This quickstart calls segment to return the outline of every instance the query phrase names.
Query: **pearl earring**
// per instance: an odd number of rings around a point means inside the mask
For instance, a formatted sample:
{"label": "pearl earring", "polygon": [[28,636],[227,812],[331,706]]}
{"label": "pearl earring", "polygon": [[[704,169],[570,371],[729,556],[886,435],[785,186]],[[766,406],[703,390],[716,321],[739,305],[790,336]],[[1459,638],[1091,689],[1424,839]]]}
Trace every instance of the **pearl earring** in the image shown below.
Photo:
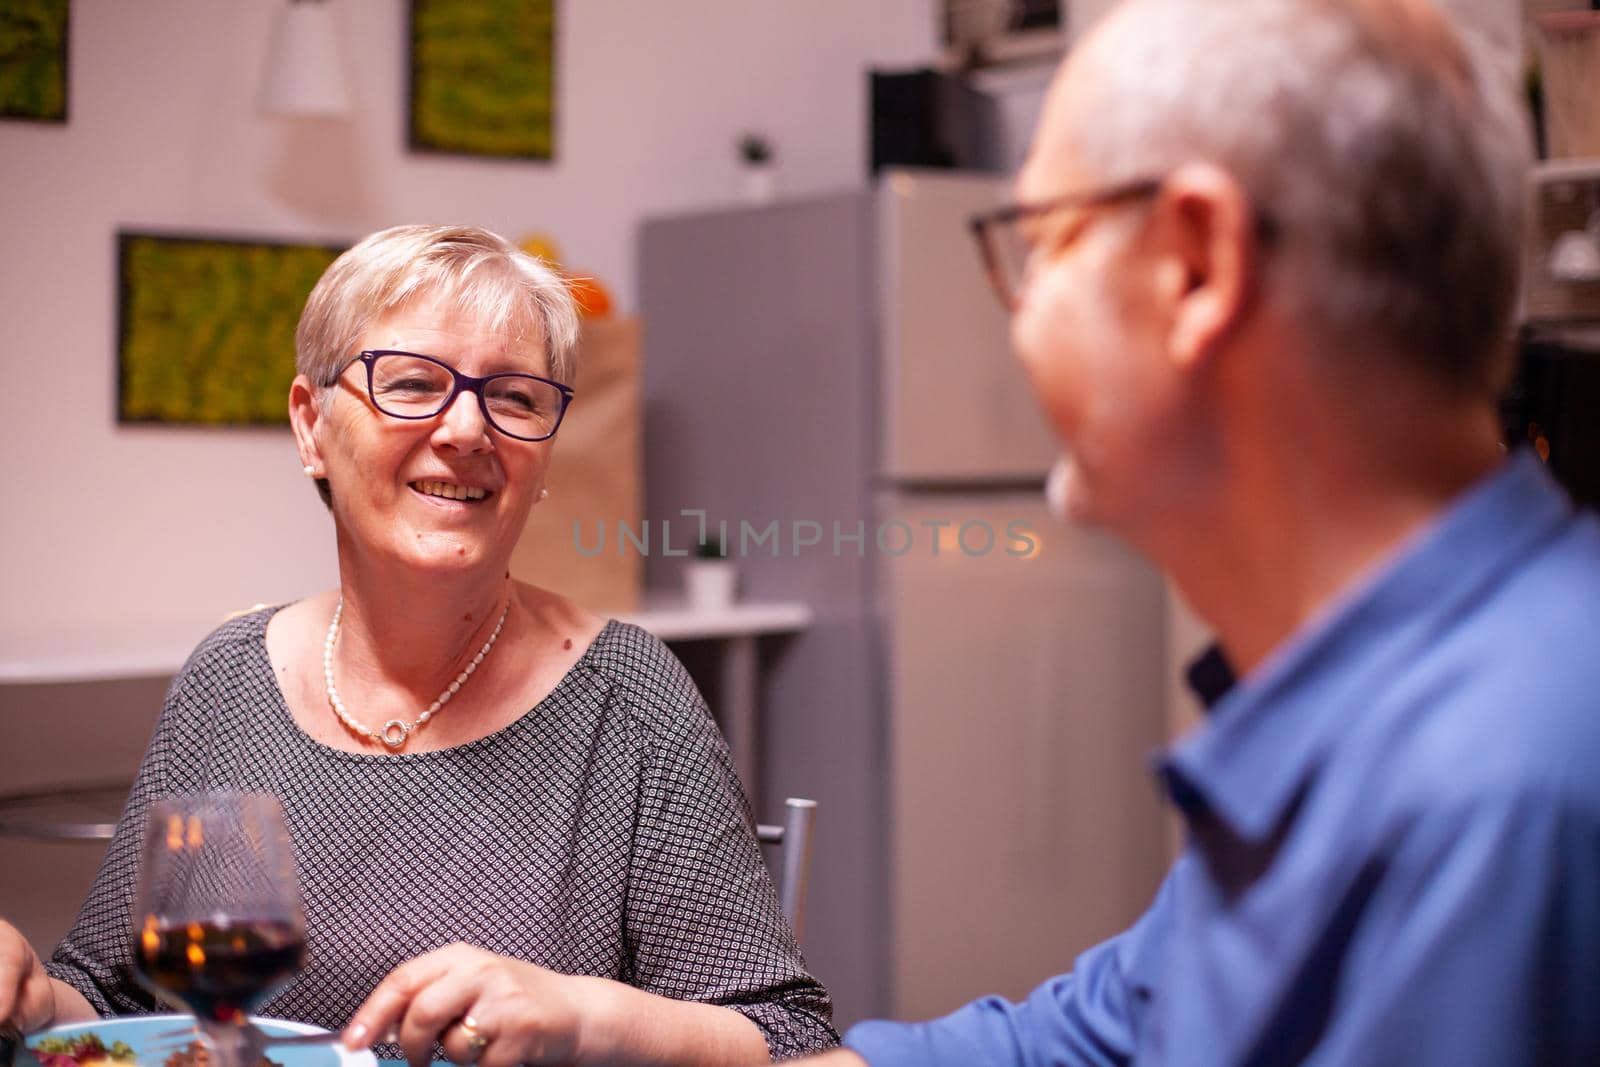
{"label": "pearl earring", "polygon": [[311,465],[305,465],[302,470],[307,477],[316,477],[316,469]]}
{"label": "pearl earring", "polygon": [[549,497],[549,492],[547,488],[541,488],[538,497],[541,502]]}

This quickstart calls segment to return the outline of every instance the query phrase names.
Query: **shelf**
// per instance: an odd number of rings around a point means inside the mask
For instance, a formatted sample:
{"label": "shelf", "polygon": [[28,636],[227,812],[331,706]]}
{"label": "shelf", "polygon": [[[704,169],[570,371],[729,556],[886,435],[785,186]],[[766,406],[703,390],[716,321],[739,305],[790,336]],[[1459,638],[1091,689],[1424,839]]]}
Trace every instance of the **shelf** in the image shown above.
{"label": "shelf", "polygon": [[1562,323],[1553,322],[1530,322],[1524,325],[1524,342],[1557,346],[1576,356],[1584,357],[1600,355],[1600,322],[1574,322]]}
{"label": "shelf", "polygon": [[808,627],[813,617],[809,606],[801,602],[767,601],[736,602],[723,608],[708,611],[689,608],[682,594],[659,591],[646,591],[643,611],[618,615],[619,620],[635,623],[665,641],[726,638],[801,631]]}
{"label": "shelf", "polygon": [[[0,684],[48,684],[175,675],[197,643],[219,623],[213,619],[121,630],[108,629],[6,635],[0,655]],[[729,638],[801,631],[812,623],[810,606],[797,602],[762,601],[740,602],[712,612],[690,609],[681,594],[647,590],[643,610],[617,616],[623,621],[635,623],[665,641]]]}

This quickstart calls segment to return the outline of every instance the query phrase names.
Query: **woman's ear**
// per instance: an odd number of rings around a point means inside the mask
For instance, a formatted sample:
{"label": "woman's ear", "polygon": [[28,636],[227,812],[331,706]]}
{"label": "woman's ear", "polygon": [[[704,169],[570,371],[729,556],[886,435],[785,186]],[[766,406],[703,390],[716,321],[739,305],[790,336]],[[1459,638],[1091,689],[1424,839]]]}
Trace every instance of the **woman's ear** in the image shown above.
{"label": "woman's ear", "polygon": [[318,439],[318,430],[321,419],[319,400],[319,390],[313,387],[305,375],[297,375],[291,386],[288,401],[288,414],[302,463],[310,475],[317,477],[326,477],[325,469]]}

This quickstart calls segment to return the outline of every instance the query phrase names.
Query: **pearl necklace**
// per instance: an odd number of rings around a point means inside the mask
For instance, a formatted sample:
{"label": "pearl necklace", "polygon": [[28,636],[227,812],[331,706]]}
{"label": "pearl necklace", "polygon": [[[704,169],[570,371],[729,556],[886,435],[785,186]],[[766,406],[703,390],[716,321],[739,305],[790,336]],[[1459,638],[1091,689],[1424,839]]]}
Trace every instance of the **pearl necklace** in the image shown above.
{"label": "pearl necklace", "polygon": [[366,740],[381,742],[393,751],[402,748],[413,731],[421,727],[452,699],[485,658],[500,634],[509,613],[509,600],[490,636],[471,661],[449,685],[412,724],[397,718],[387,721],[377,733],[350,716],[336,688],[333,677],[332,657],[342,618],[343,601],[341,596],[327,631],[323,653],[323,669],[327,699],[335,715],[346,728]]}

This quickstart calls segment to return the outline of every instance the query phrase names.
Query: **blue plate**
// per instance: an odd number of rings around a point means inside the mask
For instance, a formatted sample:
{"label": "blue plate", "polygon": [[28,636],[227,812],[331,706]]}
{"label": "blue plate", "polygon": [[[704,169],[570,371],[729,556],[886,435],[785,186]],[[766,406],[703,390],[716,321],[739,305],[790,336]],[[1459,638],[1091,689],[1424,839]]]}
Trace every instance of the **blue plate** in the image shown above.
{"label": "blue plate", "polygon": [[[91,1032],[98,1035],[108,1047],[119,1040],[134,1049],[139,1067],[162,1067],[165,1057],[153,1051],[158,1047],[170,1054],[171,1040],[159,1036],[176,1029],[193,1026],[193,1018],[187,1015],[167,1014],[103,1019],[86,1023],[57,1026],[28,1036],[27,1043],[30,1048],[41,1039],[51,1037],[72,1037]],[[369,1050],[349,1051],[336,1042],[325,1045],[268,1048],[267,1057],[285,1067],[376,1067],[376,1061]],[[322,1028],[289,1021],[252,1017],[252,1021],[268,1035],[302,1034],[323,1032]]]}

